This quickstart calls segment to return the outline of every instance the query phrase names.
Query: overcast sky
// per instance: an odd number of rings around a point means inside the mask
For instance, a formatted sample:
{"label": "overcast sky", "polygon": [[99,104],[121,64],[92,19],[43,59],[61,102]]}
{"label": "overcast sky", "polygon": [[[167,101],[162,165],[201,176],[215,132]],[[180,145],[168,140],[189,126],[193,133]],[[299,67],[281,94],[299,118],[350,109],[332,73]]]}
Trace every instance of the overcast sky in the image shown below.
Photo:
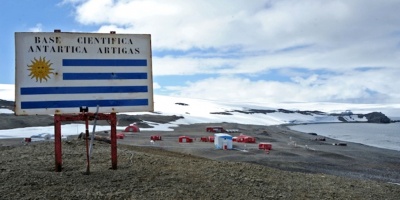
{"label": "overcast sky", "polygon": [[0,11],[2,13],[0,41],[0,84],[14,84],[15,69],[14,46],[14,32],[23,32],[36,31],[51,32],[55,29],[60,29],[65,32],[89,32],[146,33],[152,36],[154,90],[156,94],[220,100],[230,100],[258,102],[340,102],[353,103],[400,103],[400,97],[400,6],[400,1],[396,0],[221,0],[51,0],[2,0]]}

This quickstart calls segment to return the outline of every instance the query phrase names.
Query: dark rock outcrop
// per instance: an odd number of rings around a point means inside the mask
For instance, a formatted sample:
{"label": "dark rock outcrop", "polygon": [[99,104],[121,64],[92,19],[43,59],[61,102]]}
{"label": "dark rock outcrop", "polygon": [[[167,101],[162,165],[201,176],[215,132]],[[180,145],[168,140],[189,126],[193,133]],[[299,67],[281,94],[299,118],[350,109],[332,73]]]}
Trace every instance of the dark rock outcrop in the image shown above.
{"label": "dark rock outcrop", "polygon": [[341,116],[338,116],[338,120],[342,122],[346,122],[348,121]]}
{"label": "dark rock outcrop", "polygon": [[246,114],[265,114],[277,112],[275,110],[271,110],[255,109],[250,109],[248,110],[238,110],[228,111],[231,112],[236,112]]}
{"label": "dark rock outcrop", "polygon": [[371,112],[373,113],[369,113],[364,115],[367,119],[369,123],[389,123],[391,122],[390,118],[387,117],[387,116],[380,112]]}
{"label": "dark rock outcrop", "polygon": [[0,108],[4,108],[14,111],[14,103],[13,101],[9,101],[0,99]]}
{"label": "dark rock outcrop", "polygon": [[226,112],[210,112],[210,114],[224,115],[234,115],[232,113]]}

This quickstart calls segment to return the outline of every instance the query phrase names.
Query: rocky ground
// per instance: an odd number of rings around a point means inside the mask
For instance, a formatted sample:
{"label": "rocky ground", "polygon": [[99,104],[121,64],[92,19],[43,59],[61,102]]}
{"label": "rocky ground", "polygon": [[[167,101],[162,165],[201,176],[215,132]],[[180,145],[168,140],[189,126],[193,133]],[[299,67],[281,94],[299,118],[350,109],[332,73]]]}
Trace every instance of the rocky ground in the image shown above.
{"label": "rocky ground", "polygon": [[[212,143],[198,142],[199,137],[212,134],[205,132],[205,126],[210,124],[200,124],[181,126],[170,132],[152,131],[126,134],[125,138],[118,141],[118,170],[111,170],[110,144],[98,141],[95,142],[90,175],[86,175],[86,160],[85,141],[74,136],[63,141],[63,172],[55,172],[54,143],[50,141],[22,144],[21,139],[0,140],[0,194],[3,199],[176,199],[397,199],[400,195],[400,185],[393,183],[400,183],[400,159],[399,152],[370,147],[364,145],[349,143],[345,146],[335,146],[331,143],[339,142],[328,138],[324,141],[315,141],[316,136],[292,131],[283,126],[260,126],[224,123],[219,125],[232,129],[237,129],[246,134],[256,137],[257,142],[270,142],[274,147],[269,153],[257,149],[257,144],[234,144],[235,150],[215,150]],[[189,144],[177,143],[180,135],[186,135],[196,139],[194,143]],[[161,134],[163,139],[150,144],[150,135]],[[98,135],[108,135],[103,132]]]}

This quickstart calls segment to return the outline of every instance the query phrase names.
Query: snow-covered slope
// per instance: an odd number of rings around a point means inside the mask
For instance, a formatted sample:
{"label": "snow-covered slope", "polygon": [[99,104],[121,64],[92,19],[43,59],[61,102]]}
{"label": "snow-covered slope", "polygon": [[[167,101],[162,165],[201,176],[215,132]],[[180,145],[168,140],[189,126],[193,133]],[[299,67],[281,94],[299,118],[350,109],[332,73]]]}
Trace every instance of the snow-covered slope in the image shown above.
{"label": "snow-covered slope", "polygon": [[[169,115],[176,115],[184,117],[173,123],[178,124],[209,123],[213,122],[217,123],[226,122],[246,124],[265,125],[290,124],[309,123],[336,122],[340,122],[337,116],[330,115],[329,112],[333,112],[340,113],[346,110],[354,109],[354,113],[361,114],[365,114],[369,112],[384,110],[380,105],[370,106],[372,105],[347,104],[343,104],[341,110],[336,102],[332,107],[327,103],[318,106],[308,103],[266,104],[248,102],[237,102],[233,101],[227,102],[218,102],[207,100],[155,95],[155,113],[122,113],[131,115],[140,114]],[[343,116],[343,119],[354,122],[364,122],[368,120],[364,117],[360,117],[357,115],[350,115],[348,116]],[[400,110],[399,104],[397,110]]]}
{"label": "snow-covered slope", "polygon": [[[375,111],[383,113],[390,117],[387,113],[397,116],[400,115],[400,104],[389,105],[369,104],[350,104],[328,103],[274,103],[266,103],[264,104],[252,102],[235,102],[234,100],[227,102],[218,102],[210,100],[154,95],[154,112],[134,113],[120,113],[132,115],[142,114],[163,115],[175,115],[184,117],[173,123],[174,124],[213,123],[228,122],[245,124],[266,125],[289,124],[310,123],[333,122],[340,122],[337,116],[330,115],[329,113],[340,113],[351,110],[354,115],[348,115],[342,116],[342,119],[353,122],[364,122],[368,120],[364,117],[360,118],[357,114],[364,114]],[[0,113],[12,113],[12,111],[4,108],[0,108]]]}

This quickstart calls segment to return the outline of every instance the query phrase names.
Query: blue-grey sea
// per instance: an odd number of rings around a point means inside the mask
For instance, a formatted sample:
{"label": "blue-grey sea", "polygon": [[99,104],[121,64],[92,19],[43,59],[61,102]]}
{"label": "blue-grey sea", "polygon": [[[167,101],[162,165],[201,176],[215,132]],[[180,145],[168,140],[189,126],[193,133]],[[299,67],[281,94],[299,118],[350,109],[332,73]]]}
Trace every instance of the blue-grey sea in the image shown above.
{"label": "blue-grey sea", "polygon": [[317,134],[323,136],[343,141],[365,144],[366,145],[382,148],[400,151],[400,123],[381,124],[369,123],[330,123],[328,124],[313,124],[301,125],[289,126],[290,129],[306,133],[312,132]]}

